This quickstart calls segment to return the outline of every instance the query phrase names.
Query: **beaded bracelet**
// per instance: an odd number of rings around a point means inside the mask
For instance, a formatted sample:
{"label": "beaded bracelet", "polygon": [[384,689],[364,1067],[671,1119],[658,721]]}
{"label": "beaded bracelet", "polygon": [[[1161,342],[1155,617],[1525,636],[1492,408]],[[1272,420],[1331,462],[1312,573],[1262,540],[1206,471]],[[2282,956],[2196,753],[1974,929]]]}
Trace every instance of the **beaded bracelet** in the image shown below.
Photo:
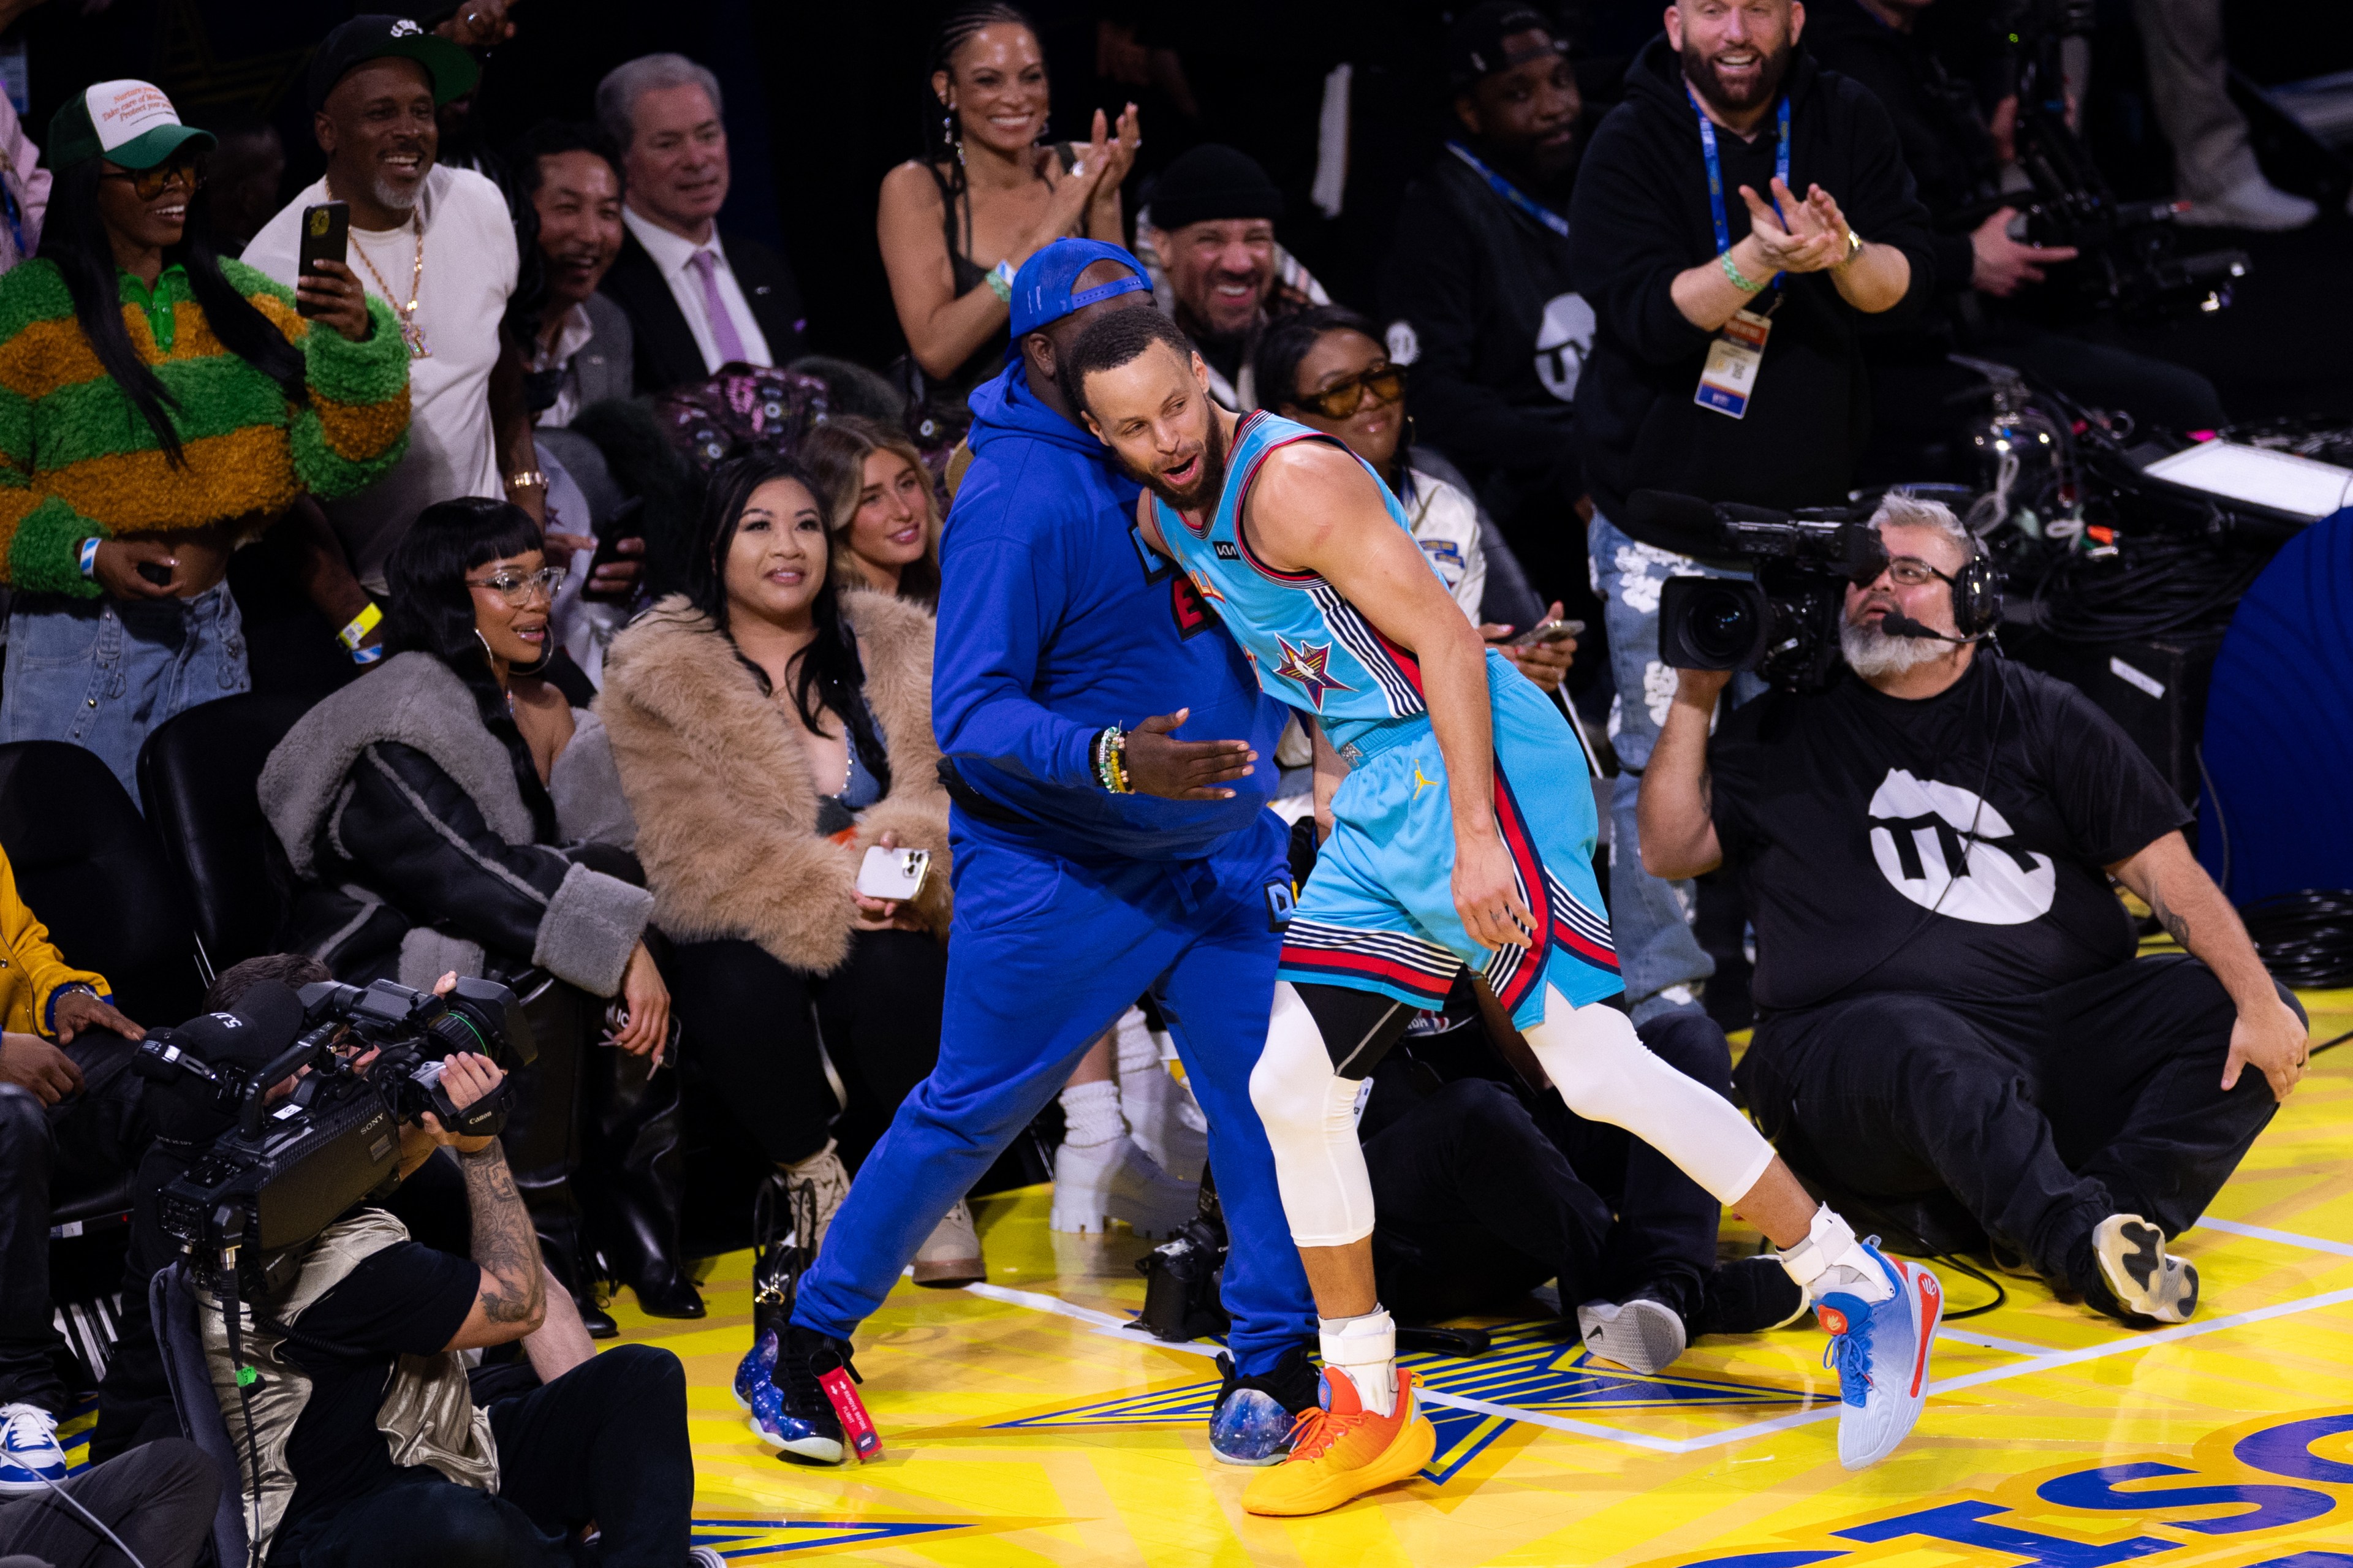
{"label": "beaded bracelet", "polygon": [[1107,792],[1117,795],[1134,793],[1124,769],[1125,732],[1119,725],[1107,726],[1092,742],[1093,763],[1099,781]]}
{"label": "beaded bracelet", "polygon": [[1740,271],[1726,250],[1719,255],[1720,266],[1729,281],[1737,289],[1746,294],[1754,294],[1761,290],[1766,285],[1749,279]]}

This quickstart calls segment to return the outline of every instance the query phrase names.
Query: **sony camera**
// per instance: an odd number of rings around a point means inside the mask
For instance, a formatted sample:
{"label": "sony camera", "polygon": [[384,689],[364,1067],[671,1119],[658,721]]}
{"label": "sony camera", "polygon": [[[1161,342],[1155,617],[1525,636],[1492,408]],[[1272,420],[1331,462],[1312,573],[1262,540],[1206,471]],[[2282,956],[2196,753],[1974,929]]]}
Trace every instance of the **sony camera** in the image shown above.
{"label": "sony camera", "polygon": [[1662,660],[1672,668],[1755,671],[1777,686],[1794,690],[1820,689],[1831,684],[1841,666],[1840,634],[1847,584],[1870,581],[1884,567],[1886,556],[1876,530],[1843,511],[1817,510],[1788,513],[1643,490],[1630,499],[1630,515],[1678,540],[1685,553],[1746,567],[1753,582],[1684,575],[1669,579],[1662,586],[1659,606]]}
{"label": "sony camera", "polygon": [[[512,1079],[460,1112],[439,1082],[451,1052],[478,1052],[509,1071],[537,1058],[529,1025],[514,992],[497,982],[470,978],[441,997],[381,980],[364,988],[328,982],[254,997],[236,1014],[209,1015],[147,1036],[133,1064],[140,1075],[158,1081],[206,1084],[214,1108],[237,1121],[160,1194],[159,1221],[190,1252],[198,1280],[209,1289],[254,1299],[284,1283],[296,1260],[293,1249],[358,1203],[396,1185],[400,1122],[419,1123],[428,1110],[454,1133],[489,1137],[504,1128]],[[208,1047],[237,1029],[258,1029],[276,1052],[251,1070],[207,1058],[227,1054]],[[268,1090],[293,1078],[291,1092],[272,1103]]]}

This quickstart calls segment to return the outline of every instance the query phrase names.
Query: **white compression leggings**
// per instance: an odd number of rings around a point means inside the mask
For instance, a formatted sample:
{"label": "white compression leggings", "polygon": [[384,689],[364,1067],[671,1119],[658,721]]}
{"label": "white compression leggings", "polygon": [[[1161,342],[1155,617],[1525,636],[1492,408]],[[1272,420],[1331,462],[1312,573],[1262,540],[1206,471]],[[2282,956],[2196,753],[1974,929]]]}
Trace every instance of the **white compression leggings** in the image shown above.
{"label": "white compression leggings", "polygon": [[[1770,1146],[1735,1106],[1650,1052],[1625,1015],[1602,1004],[1573,1008],[1557,990],[1546,987],[1546,1017],[1525,1037],[1571,1111],[1586,1119],[1619,1126],[1660,1151],[1721,1203],[1732,1204],[1757,1184],[1775,1157]],[[1280,1193],[1294,1243],[1304,1248],[1345,1246],[1366,1237],[1374,1229],[1374,1201],[1353,1114],[1361,1082],[1336,1074],[1313,1015],[1293,984],[1279,982],[1264,1050],[1250,1077],[1250,1094],[1274,1154]]]}

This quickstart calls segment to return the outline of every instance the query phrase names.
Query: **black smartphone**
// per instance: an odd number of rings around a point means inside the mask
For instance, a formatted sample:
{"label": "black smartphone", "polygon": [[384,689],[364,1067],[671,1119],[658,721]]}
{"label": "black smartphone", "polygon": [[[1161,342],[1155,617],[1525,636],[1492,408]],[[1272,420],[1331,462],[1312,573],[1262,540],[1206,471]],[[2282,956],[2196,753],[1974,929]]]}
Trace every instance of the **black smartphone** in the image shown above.
{"label": "black smartphone", "polygon": [[[346,263],[350,216],[349,204],[338,201],[307,206],[301,215],[297,264],[298,284],[302,276],[322,276],[316,265],[321,259]],[[315,313],[314,310],[298,300],[298,310],[306,317]]]}
{"label": "black smartphone", "polygon": [[152,561],[142,561],[136,563],[135,569],[140,575],[156,585],[169,585],[174,582],[174,567],[164,563]]}
{"label": "black smartphone", "polygon": [[610,603],[626,601],[635,594],[635,587],[616,591],[596,589],[595,576],[598,567],[615,563],[643,558],[622,555],[618,548],[621,540],[638,535],[638,517],[643,506],[642,497],[632,497],[623,502],[596,531],[598,542],[582,583],[582,598],[594,602]]}

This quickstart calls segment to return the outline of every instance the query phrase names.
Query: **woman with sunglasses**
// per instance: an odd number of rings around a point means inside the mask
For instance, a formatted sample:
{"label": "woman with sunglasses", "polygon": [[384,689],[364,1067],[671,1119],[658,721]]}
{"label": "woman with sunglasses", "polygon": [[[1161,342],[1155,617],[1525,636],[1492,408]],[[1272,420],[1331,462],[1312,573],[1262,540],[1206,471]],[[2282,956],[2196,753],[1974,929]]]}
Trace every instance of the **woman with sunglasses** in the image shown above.
{"label": "woman with sunglasses", "polygon": [[[312,707],[272,753],[260,779],[259,799],[299,882],[283,944],[324,961],[339,980],[363,984],[382,977],[423,989],[448,970],[511,981],[537,969],[558,982],[531,1004],[539,1061],[520,1072],[519,1106],[503,1137],[553,1268],[572,1290],[593,1333],[611,1328],[586,1289],[586,1247],[570,1176],[585,1163],[604,1180],[660,1180],[621,1150],[607,1161],[582,1131],[583,1101],[594,1107],[604,1141],[617,1096],[627,1121],[667,1050],[670,996],[644,939],[654,904],[628,847],[635,836],[598,720],[533,674],[547,659],[549,607],[564,572],[546,566],[538,523],[511,502],[468,497],[426,508],[387,562],[386,643],[395,652],[379,669]],[[638,1202],[617,1237],[607,1226],[593,1239],[630,1275],[644,1307],[667,1316],[701,1316],[701,1302],[676,1267],[673,1213],[665,1237]],[[616,1083],[624,1053],[640,1068]]]}
{"label": "woman with sunglasses", "polygon": [[[198,156],[214,138],[181,124],[164,95],[144,82],[115,80],[74,95],[53,119],[48,153],[57,170],[36,258],[0,277],[0,583],[14,589],[0,740],[63,739],[94,750],[128,786],[144,735],[183,709],[248,689],[242,622],[225,580],[228,559],[305,493],[343,496],[376,480],[405,451],[408,419],[407,358],[388,310],[369,303],[346,268],[296,294],[212,251],[202,216]],[[374,623],[345,628],[356,649]],[[343,570],[352,609],[366,603]]]}
{"label": "woman with sunglasses", "polygon": [[[1549,693],[1560,688],[1577,646],[1573,639],[1519,647],[1507,639],[1534,623],[1536,602],[1498,540],[1484,539],[1479,507],[1451,468],[1411,450],[1406,398],[1407,367],[1391,362],[1377,326],[1345,306],[1310,308],[1280,319],[1266,331],[1254,363],[1254,379],[1262,401],[1281,415],[1338,438],[1384,479],[1406,507],[1416,540],[1466,615],[1532,681]],[[1489,600],[1518,606],[1503,609],[1524,626],[1483,619]],[[1540,618],[1559,620],[1563,605],[1555,602]]]}

